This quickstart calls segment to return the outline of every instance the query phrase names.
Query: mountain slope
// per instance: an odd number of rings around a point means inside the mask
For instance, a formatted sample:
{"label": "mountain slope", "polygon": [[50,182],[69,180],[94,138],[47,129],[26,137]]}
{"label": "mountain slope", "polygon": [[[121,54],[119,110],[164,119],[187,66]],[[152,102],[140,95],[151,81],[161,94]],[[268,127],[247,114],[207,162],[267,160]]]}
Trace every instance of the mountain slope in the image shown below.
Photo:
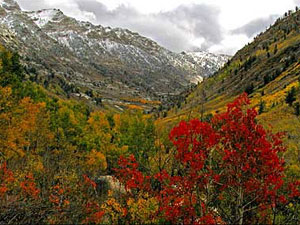
{"label": "mountain slope", "polygon": [[[138,34],[125,29],[96,26],[88,22],[78,21],[63,14],[60,10],[52,9],[33,12],[23,12],[14,0],[2,0],[0,7],[0,22],[2,26],[0,37],[0,42],[10,49],[19,51],[27,60],[26,64],[40,75],[38,81],[48,84],[57,83],[56,89],[63,88],[60,92],[65,92],[69,95],[83,96],[90,98],[96,97],[119,104],[120,100],[137,98],[137,99],[160,100],[165,99],[165,96],[178,94],[194,83],[200,82],[204,76],[208,76],[214,72],[230,58],[224,55],[219,56],[207,53],[176,54],[162,47],[153,41]],[[84,96],[87,92],[89,96]]]}
{"label": "mountain slope", "polygon": [[[300,136],[299,129],[300,123],[299,112],[300,95],[299,85],[300,69],[300,11],[287,14],[282,18],[278,19],[274,25],[270,27],[267,31],[257,36],[254,41],[243,48],[216,74],[205,79],[186,99],[181,105],[179,109],[174,109],[169,113],[169,117],[163,120],[163,123],[169,123],[190,117],[202,117],[202,119],[209,119],[210,115],[226,109],[226,105],[243,92],[248,92],[252,105],[260,111],[259,121],[266,126],[278,132],[286,132],[287,136],[286,143],[289,149],[287,158],[291,161],[298,159],[300,161],[300,153],[295,150],[300,148]],[[295,100],[288,104],[287,95],[293,91]]]}

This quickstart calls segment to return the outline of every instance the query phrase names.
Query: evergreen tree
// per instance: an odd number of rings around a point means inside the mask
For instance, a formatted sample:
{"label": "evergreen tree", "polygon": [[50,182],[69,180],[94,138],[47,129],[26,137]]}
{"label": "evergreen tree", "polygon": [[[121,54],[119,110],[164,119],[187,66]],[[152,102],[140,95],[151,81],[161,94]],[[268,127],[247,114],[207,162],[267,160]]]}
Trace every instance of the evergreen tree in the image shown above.
{"label": "evergreen tree", "polygon": [[285,101],[286,101],[286,103],[290,105],[291,107],[293,103],[296,99],[296,89],[295,87],[291,87],[293,88],[287,93]]}
{"label": "evergreen tree", "polygon": [[254,89],[254,85],[252,84],[251,84],[246,87],[245,91],[249,96],[252,92],[253,94]]}
{"label": "evergreen tree", "polygon": [[9,86],[16,87],[20,87],[22,82],[24,78],[24,72],[23,68],[20,63],[19,59],[19,55],[17,53],[13,53],[13,54],[7,51],[5,51],[1,53],[0,58],[2,68],[0,70],[0,84],[2,87]]}
{"label": "evergreen tree", "polygon": [[266,105],[264,101],[260,101],[258,113],[261,114],[265,111],[265,109]]}
{"label": "evergreen tree", "polygon": [[274,50],[274,55],[277,53],[278,49],[278,47],[276,43]]}

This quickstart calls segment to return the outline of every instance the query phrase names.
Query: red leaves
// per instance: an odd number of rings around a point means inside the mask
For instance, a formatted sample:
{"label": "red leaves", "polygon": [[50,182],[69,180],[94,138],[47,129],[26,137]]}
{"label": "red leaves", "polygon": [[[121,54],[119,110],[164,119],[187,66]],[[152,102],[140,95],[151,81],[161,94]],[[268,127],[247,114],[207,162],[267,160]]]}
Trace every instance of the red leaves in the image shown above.
{"label": "red leaves", "polygon": [[211,214],[207,214],[209,215],[204,216],[198,220],[195,220],[197,221],[193,224],[205,225],[209,225],[222,224],[222,222],[220,219],[219,221],[215,219],[214,218]]}
{"label": "red leaves", "polygon": [[[233,184],[238,187],[242,187],[247,195],[259,195],[261,200],[271,199],[276,192],[283,184],[283,160],[276,154],[280,151],[285,151],[284,147],[282,147],[281,134],[275,135],[268,132],[260,125],[256,124],[255,119],[257,112],[253,109],[244,109],[250,103],[246,94],[243,94],[232,103],[228,105],[227,112],[216,116],[213,120],[213,125],[216,129],[215,131],[220,137],[220,147],[218,153],[223,158],[219,163],[219,168],[223,171],[222,182],[231,184],[228,188]],[[263,192],[268,189],[276,189],[272,192]]]}
{"label": "red leaves", "polygon": [[84,180],[84,184],[88,186],[91,186],[94,190],[96,187],[96,183],[92,180],[86,175],[83,175]]}
{"label": "red leaves", "polygon": [[300,181],[296,181],[291,183],[290,183],[288,187],[289,193],[290,191],[289,195],[289,199],[290,198],[300,197],[300,191],[299,189],[300,185]]}
{"label": "red leaves", "polygon": [[25,178],[25,180],[20,183],[20,186],[24,195],[31,198],[38,199],[40,191],[36,186],[34,178],[32,174],[30,172]]}
{"label": "red leaves", "polygon": [[3,197],[8,190],[8,185],[13,182],[14,182],[15,179],[14,178],[13,172],[7,168],[7,164],[6,163],[2,163],[4,164],[0,165],[0,197]]}
{"label": "red leaves", "polygon": [[287,200],[285,196],[281,195],[280,197],[279,195],[279,202],[282,204],[286,204],[287,202]]}
{"label": "red leaves", "polygon": [[103,222],[103,217],[105,214],[106,213],[102,210],[100,208],[99,204],[93,201],[89,202],[87,202],[85,209],[85,213],[88,215],[83,222],[85,224],[102,224]]}
{"label": "red leaves", "polygon": [[[172,223],[201,224],[223,224],[223,219],[214,215],[222,213],[225,204],[229,213],[224,218],[232,218],[231,222],[244,216],[243,211],[250,211],[250,216],[257,215],[251,210],[258,210],[262,217],[268,213],[267,209],[275,206],[276,198],[281,204],[287,201],[285,196],[278,194],[283,185],[284,160],[277,154],[286,150],[282,145],[282,134],[273,134],[255,122],[257,114],[256,109],[246,109],[250,102],[246,94],[243,94],[232,103],[228,105],[227,111],[214,117],[211,124],[193,120],[189,122],[183,121],[171,131],[169,137],[177,151],[175,155],[177,174],[170,175],[165,169],[152,177],[160,183],[160,190],[151,190],[150,179],[145,177],[142,173],[138,171],[138,166],[133,156],[128,159],[121,157],[119,163],[120,167],[117,171],[119,179],[125,184],[127,189],[139,189],[150,193],[156,197],[160,204],[160,215]],[[299,186],[300,182],[289,184],[290,198],[300,196]],[[239,206],[242,210],[234,210]],[[223,202],[220,207],[219,201]]]}
{"label": "red leaves", "polygon": [[158,181],[162,183],[163,181],[170,180],[170,177],[168,173],[164,170],[154,176],[154,178],[158,180]]}
{"label": "red leaves", "polygon": [[205,161],[209,153],[209,149],[215,146],[218,142],[219,137],[214,131],[210,124],[202,122],[198,120],[192,120],[189,122],[182,122],[176,127],[172,130],[169,136],[172,142],[177,150],[176,158],[182,163],[186,165],[191,165],[194,169],[198,170],[202,169],[204,165],[204,161]]}
{"label": "red leaves", "polygon": [[132,189],[141,190],[150,190],[149,177],[143,175],[138,169],[138,165],[133,155],[132,155],[127,159],[121,156],[119,160],[119,164],[120,168],[116,169],[115,170],[117,176],[120,181],[121,182],[125,184],[125,188],[128,190]]}
{"label": "red leaves", "polygon": [[62,186],[58,184],[52,187],[51,188],[51,192],[49,196],[49,200],[52,204],[56,210],[61,211],[70,205],[70,201],[67,198],[68,193],[67,189],[62,187]]}

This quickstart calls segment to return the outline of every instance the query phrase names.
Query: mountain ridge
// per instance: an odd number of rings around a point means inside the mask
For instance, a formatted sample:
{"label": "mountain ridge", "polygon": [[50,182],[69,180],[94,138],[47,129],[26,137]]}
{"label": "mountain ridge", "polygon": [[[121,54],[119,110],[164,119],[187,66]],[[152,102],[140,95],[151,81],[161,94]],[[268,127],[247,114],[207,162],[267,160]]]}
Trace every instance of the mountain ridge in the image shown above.
{"label": "mountain ridge", "polygon": [[0,42],[10,49],[17,51],[28,59],[25,63],[31,70],[37,70],[38,78],[38,82],[49,84],[56,82],[55,89],[61,89],[61,85],[71,90],[57,90],[61,93],[65,92],[69,95],[78,94],[82,95],[86,92],[93,92],[97,97],[115,100],[116,103],[122,98],[137,98],[163,101],[167,95],[176,95],[185,90],[191,85],[201,82],[203,77],[213,73],[230,58],[224,55],[216,55],[203,52],[202,57],[193,57],[189,54],[172,52],[160,46],[155,42],[134,32],[125,29],[105,27],[87,22],[80,21],[64,15],[62,11],[55,9],[47,9],[30,12],[23,12],[14,0],[2,0],[0,10],[1,25],[5,28],[0,35]]}

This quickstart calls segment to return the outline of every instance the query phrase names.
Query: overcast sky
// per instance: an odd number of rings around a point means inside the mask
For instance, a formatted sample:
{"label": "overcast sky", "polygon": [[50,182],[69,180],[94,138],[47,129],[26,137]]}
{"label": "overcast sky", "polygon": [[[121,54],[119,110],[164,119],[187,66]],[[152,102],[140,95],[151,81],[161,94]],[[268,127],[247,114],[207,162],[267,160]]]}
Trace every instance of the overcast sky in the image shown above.
{"label": "overcast sky", "polygon": [[46,8],[59,8],[67,15],[74,17],[81,20],[87,20],[93,23],[106,26],[127,28],[137,32],[154,40],[165,47],[176,52],[193,50],[198,49],[205,50],[216,53],[224,53],[232,55],[239,49],[252,40],[254,36],[263,31],[280,16],[290,9],[294,9],[296,5],[300,6],[300,0],[195,0],[16,0],[24,10],[34,10]]}

